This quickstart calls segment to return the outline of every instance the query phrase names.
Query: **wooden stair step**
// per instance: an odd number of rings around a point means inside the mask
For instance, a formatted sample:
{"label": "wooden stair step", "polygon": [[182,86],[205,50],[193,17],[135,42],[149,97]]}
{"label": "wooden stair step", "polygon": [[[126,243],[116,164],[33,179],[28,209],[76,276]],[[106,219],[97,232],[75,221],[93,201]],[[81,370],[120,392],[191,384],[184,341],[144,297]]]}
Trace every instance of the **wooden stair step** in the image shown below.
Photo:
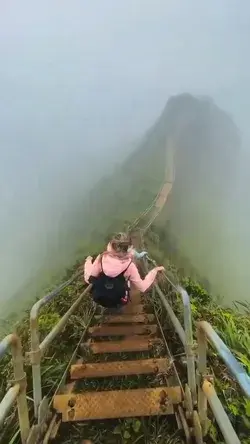
{"label": "wooden stair step", "polygon": [[103,325],[91,327],[88,330],[89,335],[93,337],[116,336],[121,336],[144,335],[154,335],[157,333],[158,325],[140,325],[130,324],[132,325],[113,326],[115,325],[108,326],[110,325]]}
{"label": "wooden stair step", "polygon": [[144,305],[142,304],[135,304],[129,303],[123,307],[121,311],[123,315],[124,314],[147,314],[144,311]]}
{"label": "wooden stair step", "polygon": [[149,336],[132,336],[121,340],[115,341],[89,342],[82,344],[83,347],[91,350],[93,354],[106,353],[138,352],[151,350],[154,345],[163,343],[161,339],[157,338],[152,338]]}
{"label": "wooden stair step", "polygon": [[173,405],[178,404],[182,401],[181,391],[180,387],[164,387],[139,389],[95,392],[87,392],[78,394],[56,395],[53,400],[53,406],[57,412],[62,414],[62,421],[66,422],[91,420],[132,417],[160,415],[168,415],[174,413]]}
{"label": "wooden stair step", "polygon": [[96,321],[101,321],[102,324],[115,324],[138,323],[142,323],[146,324],[155,321],[155,316],[152,314],[124,314],[120,315],[108,315],[103,317],[101,316],[95,316]]}
{"label": "wooden stair step", "polygon": [[143,302],[143,298],[141,293],[137,291],[132,289],[131,294],[131,299],[130,303],[135,304],[133,305],[137,304],[141,304]]}
{"label": "wooden stair step", "polygon": [[115,376],[136,375],[143,374],[166,373],[169,368],[169,360],[166,358],[161,358],[157,359],[149,359],[129,361],[118,361],[108,362],[90,363],[76,364],[71,366],[70,374],[71,380],[76,380],[84,378],[97,378]]}

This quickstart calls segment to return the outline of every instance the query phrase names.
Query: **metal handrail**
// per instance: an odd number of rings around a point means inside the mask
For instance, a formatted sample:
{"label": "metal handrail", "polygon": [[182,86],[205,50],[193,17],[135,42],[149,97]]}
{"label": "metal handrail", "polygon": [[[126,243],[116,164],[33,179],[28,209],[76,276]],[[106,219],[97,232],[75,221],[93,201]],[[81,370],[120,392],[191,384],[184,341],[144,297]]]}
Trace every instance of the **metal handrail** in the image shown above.
{"label": "metal handrail", "polygon": [[240,442],[226,413],[218,397],[211,381],[211,377],[207,373],[207,348],[208,342],[214,347],[230,372],[237,381],[246,397],[250,400],[250,379],[243,367],[237,360],[226,345],[212,327],[211,324],[206,321],[200,321],[197,325],[198,355],[198,376],[197,380],[198,388],[198,411],[204,436],[206,434],[208,421],[207,418],[207,401],[208,401],[227,444],[238,444]]}
{"label": "metal handrail", "polygon": [[30,430],[30,426],[26,393],[27,380],[23,365],[24,360],[23,357],[21,340],[17,334],[9,334],[0,343],[0,359],[11,349],[14,376],[14,380],[11,386],[0,403],[0,428],[3,425],[9,411],[16,401],[18,409],[18,414],[20,429],[21,440],[22,444],[26,443]]}
{"label": "metal handrail", "polygon": [[206,380],[205,379],[202,385],[202,390],[208,401],[211,409],[217,422],[223,436],[227,444],[240,444],[240,441],[230,421],[228,416],[225,411],[221,402],[218,397],[214,388],[213,384]]}
{"label": "metal handrail", "polygon": [[250,400],[250,378],[247,374],[243,367],[234,356],[232,353],[213,328],[211,324],[206,321],[199,321],[197,328],[198,350],[199,357],[203,361],[202,372],[206,362],[206,354],[207,338],[216,350],[218,354],[222,359],[233,376],[237,381],[241,388],[245,396]]}
{"label": "metal handrail", "polygon": [[[192,321],[190,299],[188,294],[185,289],[180,286],[176,286],[168,277],[164,271],[164,275],[168,281],[172,286],[177,293],[181,295],[184,311],[184,329],[179,320],[175,314],[165,295],[164,294],[157,283],[154,284],[156,291],[158,294],[162,303],[166,310],[175,330],[179,337],[185,349],[186,356],[187,360],[187,370],[188,384],[191,392],[193,404],[196,404],[197,400],[196,380],[195,375],[195,361],[193,335]],[[147,256],[147,261],[151,263],[155,266],[157,266],[156,262],[151,258]]]}
{"label": "metal handrail", "polygon": [[[178,335],[185,349],[187,360],[187,364],[188,382],[192,396],[194,404],[197,402],[196,377],[195,379],[195,362],[193,334],[192,319],[191,307],[190,302],[190,298],[186,290],[179,285],[175,285],[167,275],[164,271],[164,276],[170,284],[176,293],[180,294],[182,300],[183,306],[184,328],[182,326],[179,320],[175,314],[173,310],[166,297],[160,288],[158,284],[155,284],[155,287],[158,294],[164,307],[166,308],[167,312],[176,332]],[[147,255],[147,260],[155,266],[157,266],[156,262]]]}
{"label": "metal handrail", "polygon": [[[153,213],[151,218],[145,227],[143,227],[143,233],[145,233],[152,224],[156,218],[157,218],[160,213],[162,209],[161,207],[158,208],[155,208],[155,210],[158,210]],[[170,193],[172,189],[172,186],[171,189],[170,189],[168,194],[170,194]],[[174,183],[172,182],[167,182],[172,184]],[[165,181],[164,186],[166,183]]]}
{"label": "metal handrail", "polygon": [[28,354],[32,367],[33,388],[34,410],[34,414],[37,419],[39,407],[42,400],[41,362],[42,357],[51,343],[55,338],[64,328],[69,318],[75,311],[78,307],[84,296],[89,292],[91,285],[87,287],[69,309],[62,317],[43,340],[40,344],[39,331],[39,312],[42,307],[53,300],[62,290],[68,286],[82,274],[82,272],[78,272],[68,280],[59,286],[54,290],[35,303],[32,308],[30,314],[30,325],[31,345],[31,349]]}
{"label": "metal handrail", "polygon": [[155,197],[148,207],[141,213],[139,215],[129,226],[129,231],[135,228],[139,223],[141,219],[147,215],[154,206],[159,197],[164,186],[166,182],[166,180],[164,180],[160,188],[160,189]]}
{"label": "metal handrail", "polygon": [[[172,170],[170,173],[170,179],[168,176],[169,171],[166,168],[164,179],[159,191],[158,192],[151,204],[140,214],[130,226],[130,230],[139,224],[140,220],[148,214],[153,208],[157,202],[159,198],[166,183],[170,183],[173,184],[175,179],[175,167],[173,161],[172,163]],[[154,212],[151,218],[147,224],[143,227],[142,231],[145,232],[152,224],[156,218],[159,214],[162,208],[159,208],[159,211]],[[173,155],[173,150],[172,153]]]}

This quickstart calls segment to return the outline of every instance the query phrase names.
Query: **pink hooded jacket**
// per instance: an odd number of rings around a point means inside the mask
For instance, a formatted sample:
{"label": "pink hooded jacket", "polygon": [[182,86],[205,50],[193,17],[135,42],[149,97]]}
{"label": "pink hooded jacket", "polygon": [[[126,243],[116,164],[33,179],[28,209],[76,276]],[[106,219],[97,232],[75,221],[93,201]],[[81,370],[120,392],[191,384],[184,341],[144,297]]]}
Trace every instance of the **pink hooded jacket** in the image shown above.
{"label": "pink hooded jacket", "polygon": [[[102,257],[102,264],[103,270],[106,275],[110,277],[115,277],[121,273],[127,268],[123,276],[130,281],[141,292],[145,292],[153,283],[156,277],[158,271],[162,270],[164,267],[156,267],[147,274],[144,279],[141,279],[140,275],[136,266],[133,261],[134,255],[132,250],[126,254],[118,254],[114,252],[109,244],[106,251]],[[84,269],[84,279],[88,284],[90,276],[98,276],[102,271],[101,267],[100,254],[92,264],[92,258],[88,257],[85,262]]]}

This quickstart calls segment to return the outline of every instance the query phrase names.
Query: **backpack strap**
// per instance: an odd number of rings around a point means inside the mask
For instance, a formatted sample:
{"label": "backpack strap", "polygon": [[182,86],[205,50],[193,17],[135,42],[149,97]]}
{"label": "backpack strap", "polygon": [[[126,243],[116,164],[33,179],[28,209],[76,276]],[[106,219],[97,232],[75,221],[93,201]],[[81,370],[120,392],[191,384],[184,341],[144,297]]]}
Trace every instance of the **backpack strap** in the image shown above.
{"label": "backpack strap", "polygon": [[125,272],[126,272],[133,261],[134,260],[131,260],[128,265],[117,277],[119,276],[123,276]]}
{"label": "backpack strap", "polygon": [[100,256],[100,261],[101,271],[106,277],[106,275],[103,269],[103,262],[102,264],[103,256],[105,254],[101,253]]}

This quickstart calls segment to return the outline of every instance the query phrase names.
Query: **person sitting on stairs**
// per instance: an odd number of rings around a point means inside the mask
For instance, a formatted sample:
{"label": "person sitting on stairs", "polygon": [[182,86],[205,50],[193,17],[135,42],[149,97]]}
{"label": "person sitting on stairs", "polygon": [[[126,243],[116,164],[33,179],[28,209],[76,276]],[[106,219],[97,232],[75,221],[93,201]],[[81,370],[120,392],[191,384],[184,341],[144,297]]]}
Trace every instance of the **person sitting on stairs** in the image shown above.
{"label": "person sitting on stairs", "polygon": [[133,249],[130,237],[125,233],[119,233],[113,236],[106,249],[101,255],[100,253],[92,263],[92,256],[87,257],[84,266],[84,280],[88,283],[92,283],[92,293],[94,301],[101,306],[108,308],[119,308],[128,303],[129,299],[129,287],[131,282],[141,293],[147,291],[155,280],[158,272],[164,270],[164,266],[155,267],[142,279],[135,263],[133,259],[143,257],[148,253],[144,251],[140,253]]}

